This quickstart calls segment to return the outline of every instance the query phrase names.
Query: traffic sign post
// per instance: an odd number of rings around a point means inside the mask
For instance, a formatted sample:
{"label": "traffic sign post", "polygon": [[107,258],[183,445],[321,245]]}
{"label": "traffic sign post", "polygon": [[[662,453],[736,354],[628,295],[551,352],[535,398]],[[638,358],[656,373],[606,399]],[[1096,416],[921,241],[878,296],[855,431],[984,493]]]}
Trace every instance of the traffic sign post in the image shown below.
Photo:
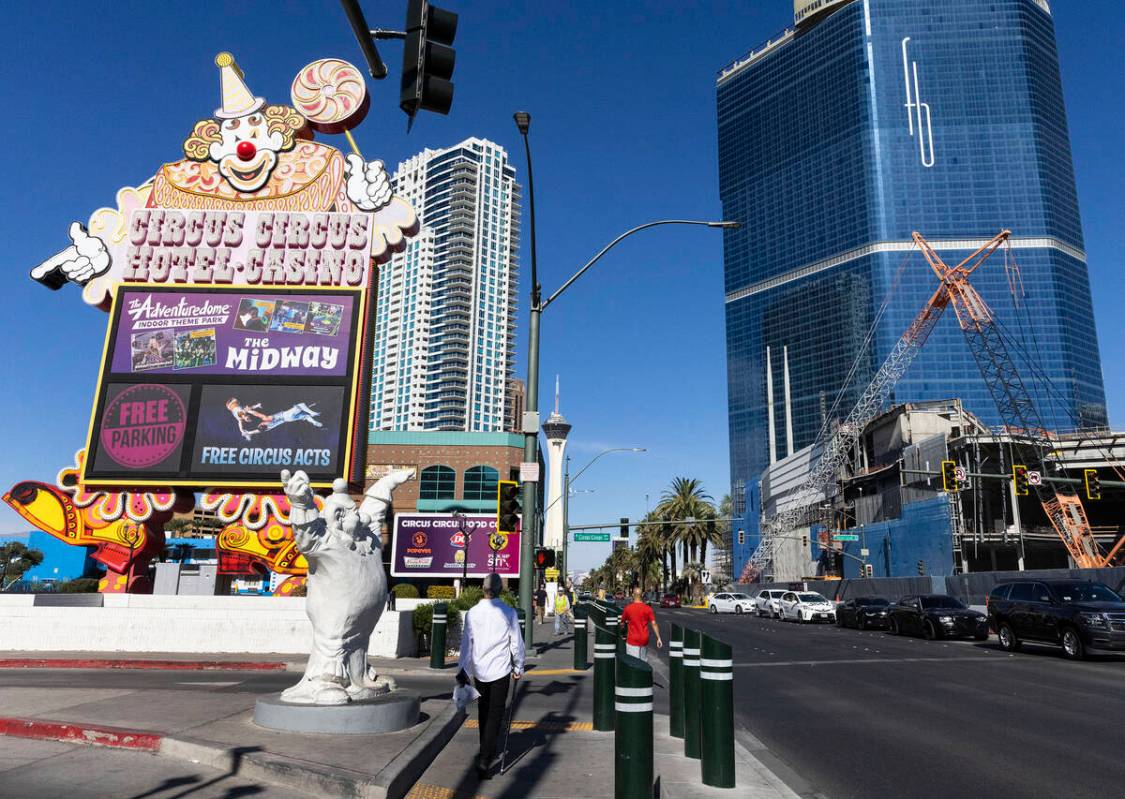
{"label": "traffic sign post", "polygon": [[610,533],[575,532],[574,535],[574,542],[593,542],[608,543],[610,540]]}

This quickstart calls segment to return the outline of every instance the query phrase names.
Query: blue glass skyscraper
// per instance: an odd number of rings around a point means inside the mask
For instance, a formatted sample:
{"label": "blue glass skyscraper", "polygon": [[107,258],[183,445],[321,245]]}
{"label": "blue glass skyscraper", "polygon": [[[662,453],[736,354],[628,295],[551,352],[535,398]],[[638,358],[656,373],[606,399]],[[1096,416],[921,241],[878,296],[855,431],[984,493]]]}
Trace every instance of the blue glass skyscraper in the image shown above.
{"label": "blue glass skyscraper", "polygon": [[[813,442],[846,382],[837,415],[843,417],[896,341],[936,288],[936,279],[912,246],[911,232],[920,232],[953,264],[1006,227],[1013,232],[1010,260],[1002,251],[974,275],[974,284],[996,312],[1046,425],[1059,430],[1106,425],[1105,400],[1052,17],[1047,0],[796,0],[796,25],[722,70],[717,83],[720,189],[725,218],[740,221],[743,228],[725,233],[725,276],[732,489],[738,499],[770,462]],[[951,312],[940,324],[894,393],[895,402],[960,397],[968,409],[994,425],[1001,420]],[[752,493],[743,545],[735,548],[736,572],[757,543]]]}

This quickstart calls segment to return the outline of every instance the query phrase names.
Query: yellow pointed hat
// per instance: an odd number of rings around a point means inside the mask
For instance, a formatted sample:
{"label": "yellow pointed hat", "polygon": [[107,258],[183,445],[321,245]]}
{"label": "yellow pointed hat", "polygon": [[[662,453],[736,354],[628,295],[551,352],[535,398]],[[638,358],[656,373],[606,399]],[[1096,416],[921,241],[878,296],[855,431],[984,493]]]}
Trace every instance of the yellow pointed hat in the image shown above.
{"label": "yellow pointed hat", "polygon": [[264,98],[253,96],[245,83],[243,74],[229,52],[221,52],[215,58],[215,63],[220,69],[222,106],[214,112],[214,116],[219,119],[230,119],[244,116],[262,108],[265,104]]}

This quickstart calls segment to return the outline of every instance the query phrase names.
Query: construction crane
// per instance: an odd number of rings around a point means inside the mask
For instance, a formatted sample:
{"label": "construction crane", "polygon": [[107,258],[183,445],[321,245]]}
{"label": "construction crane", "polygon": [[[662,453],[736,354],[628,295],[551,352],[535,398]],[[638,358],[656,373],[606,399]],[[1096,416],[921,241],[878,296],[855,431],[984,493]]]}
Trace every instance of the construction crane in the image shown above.
{"label": "construction crane", "polygon": [[[1063,473],[1062,465],[1049,457],[1054,447],[1022,377],[1012,361],[992,311],[970,282],[969,276],[983,261],[966,268],[964,262],[954,267],[946,265],[935,250],[919,233],[915,232],[913,238],[930,267],[941,282],[939,293],[944,291],[954,311],[981,374],[997,407],[1001,419],[1012,436],[1012,443],[1023,464],[1044,476]],[[1113,564],[1125,543],[1125,537],[1121,538],[1109,553],[1103,552],[1093,533],[1080,497],[1071,485],[1042,480],[1033,486],[1045,513],[1079,568],[1100,568]],[[1011,232],[1003,231],[997,238],[1007,239]]]}
{"label": "construction crane", "polygon": [[[1045,429],[1024,384],[1007,351],[990,309],[969,281],[969,276],[1010,239],[1011,233],[1005,229],[956,265],[950,268],[917,231],[912,238],[939,279],[939,287],[900,338],[844,421],[840,423],[824,444],[822,454],[810,470],[808,477],[789,499],[786,509],[760,524],[760,543],[741,573],[741,582],[752,582],[772,564],[777,545],[798,527],[810,524],[810,509],[827,497],[867,424],[880,412],[891,391],[918,354],[947,307],[952,304],[975,359],[1004,422],[1016,433],[1015,445],[1028,466],[1046,473],[1052,448],[1046,440]],[[1095,567],[1110,564],[1125,543],[1124,537],[1108,555],[1103,554],[1093,535],[1081,502],[1074,490],[1042,484],[1035,487],[1040,502],[1075,562],[1082,567]]]}

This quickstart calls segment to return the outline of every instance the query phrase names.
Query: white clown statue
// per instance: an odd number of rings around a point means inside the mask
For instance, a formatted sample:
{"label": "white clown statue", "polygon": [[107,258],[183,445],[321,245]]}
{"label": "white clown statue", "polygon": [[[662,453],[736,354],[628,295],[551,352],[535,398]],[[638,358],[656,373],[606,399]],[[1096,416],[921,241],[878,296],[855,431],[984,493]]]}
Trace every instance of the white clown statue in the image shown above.
{"label": "white clown statue", "polygon": [[358,507],[348,494],[344,480],[335,480],[332,493],[324,502],[323,511],[317,511],[307,475],[301,470],[292,475],[287,470],[280,472],[284,490],[291,503],[290,521],[298,548],[308,561],[307,611],[313,630],[313,646],[302,681],[282,693],[281,700],[299,704],[338,705],[375,698],[396,688],[390,678],[377,678],[367,661],[369,639],[383,611],[387,596],[387,581],[382,561],[380,530],[395,488],[413,476],[410,470],[392,472],[371,486]]}

